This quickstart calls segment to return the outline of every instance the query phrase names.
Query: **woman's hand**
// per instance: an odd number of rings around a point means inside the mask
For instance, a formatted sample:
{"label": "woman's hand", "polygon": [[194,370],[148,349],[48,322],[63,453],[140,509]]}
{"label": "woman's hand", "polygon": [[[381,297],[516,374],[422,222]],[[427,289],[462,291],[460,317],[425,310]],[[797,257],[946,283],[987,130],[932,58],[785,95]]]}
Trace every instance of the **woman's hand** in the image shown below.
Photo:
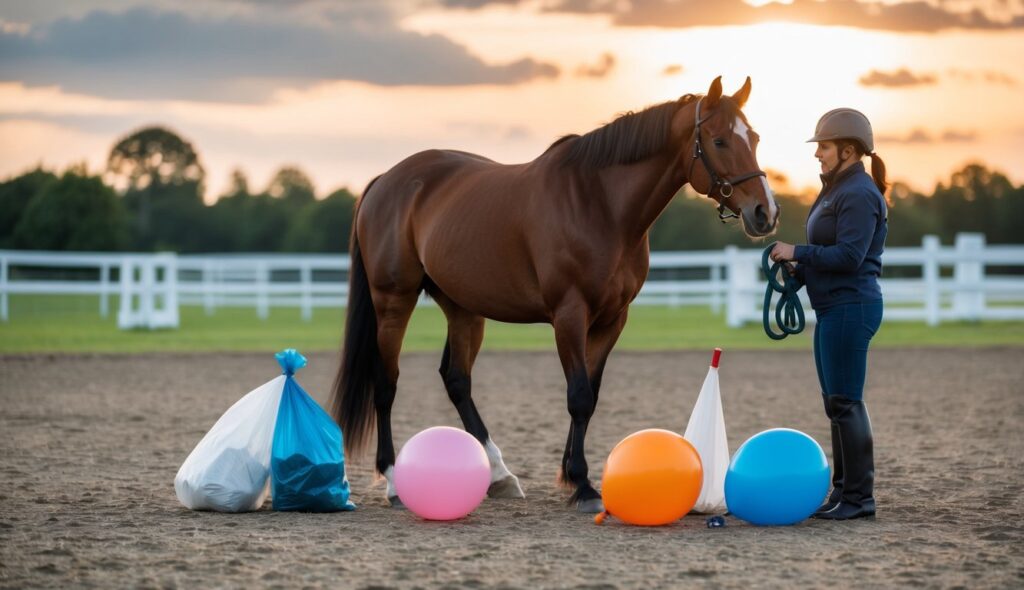
{"label": "woman's hand", "polygon": [[774,262],[790,261],[793,259],[795,252],[795,248],[792,244],[788,244],[783,242],[777,242],[774,247],[769,256]]}

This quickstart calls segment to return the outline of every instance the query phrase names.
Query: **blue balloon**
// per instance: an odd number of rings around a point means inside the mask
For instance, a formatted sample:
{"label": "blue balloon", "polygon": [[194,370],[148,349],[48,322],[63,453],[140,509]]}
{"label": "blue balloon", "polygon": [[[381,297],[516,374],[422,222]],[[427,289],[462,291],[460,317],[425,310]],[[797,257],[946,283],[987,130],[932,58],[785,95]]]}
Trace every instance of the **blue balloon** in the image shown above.
{"label": "blue balloon", "polygon": [[790,525],[805,520],[822,504],[829,487],[830,475],[826,457],[821,447],[813,438],[802,432],[791,429],[780,428],[765,431],[751,437],[734,454],[727,473],[725,483],[726,504],[730,512],[737,517],[756,525]]}

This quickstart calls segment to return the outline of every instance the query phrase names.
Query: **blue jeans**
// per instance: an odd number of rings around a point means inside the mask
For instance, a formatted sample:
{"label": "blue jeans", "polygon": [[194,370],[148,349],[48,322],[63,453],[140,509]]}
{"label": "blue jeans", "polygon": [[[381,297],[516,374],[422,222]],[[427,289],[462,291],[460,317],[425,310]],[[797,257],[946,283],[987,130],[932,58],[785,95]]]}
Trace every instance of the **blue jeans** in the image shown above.
{"label": "blue jeans", "polygon": [[883,314],[883,302],[879,301],[838,305],[817,312],[817,322],[814,334],[814,355],[823,396],[840,396],[853,400],[862,400],[867,366],[867,354],[870,341],[880,326]]}

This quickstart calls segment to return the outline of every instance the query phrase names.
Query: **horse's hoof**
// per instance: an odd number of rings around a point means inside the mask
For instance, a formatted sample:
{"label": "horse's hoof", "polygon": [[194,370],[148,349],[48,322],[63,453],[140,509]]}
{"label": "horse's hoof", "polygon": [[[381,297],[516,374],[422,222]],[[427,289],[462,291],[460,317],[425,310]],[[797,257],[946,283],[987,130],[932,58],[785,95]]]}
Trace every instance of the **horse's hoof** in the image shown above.
{"label": "horse's hoof", "polygon": [[405,510],[407,506],[405,506],[398,496],[389,496],[388,500],[392,508],[400,510]]}
{"label": "horse's hoof", "polygon": [[500,480],[491,483],[488,489],[487,495],[491,498],[520,499],[525,498],[525,495],[516,476],[510,474]]}
{"label": "horse's hoof", "polygon": [[581,513],[592,514],[604,512],[604,506],[602,501],[599,497],[586,500],[579,500],[577,503],[577,511]]}

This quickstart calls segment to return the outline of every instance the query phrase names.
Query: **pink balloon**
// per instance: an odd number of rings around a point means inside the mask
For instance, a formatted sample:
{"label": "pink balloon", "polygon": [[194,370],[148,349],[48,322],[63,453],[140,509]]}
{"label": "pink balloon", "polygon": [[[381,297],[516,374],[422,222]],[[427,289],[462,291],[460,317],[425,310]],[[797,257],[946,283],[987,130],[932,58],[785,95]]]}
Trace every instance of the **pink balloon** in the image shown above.
{"label": "pink balloon", "polygon": [[462,430],[450,427],[432,427],[413,436],[400,451],[394,467],[394,483],[399,498],[411,511],[423,518],[431,520],[454,520],[467,515],[481,503],[487,492],[490,482],[490,464],[484,448],[473,436]]}

